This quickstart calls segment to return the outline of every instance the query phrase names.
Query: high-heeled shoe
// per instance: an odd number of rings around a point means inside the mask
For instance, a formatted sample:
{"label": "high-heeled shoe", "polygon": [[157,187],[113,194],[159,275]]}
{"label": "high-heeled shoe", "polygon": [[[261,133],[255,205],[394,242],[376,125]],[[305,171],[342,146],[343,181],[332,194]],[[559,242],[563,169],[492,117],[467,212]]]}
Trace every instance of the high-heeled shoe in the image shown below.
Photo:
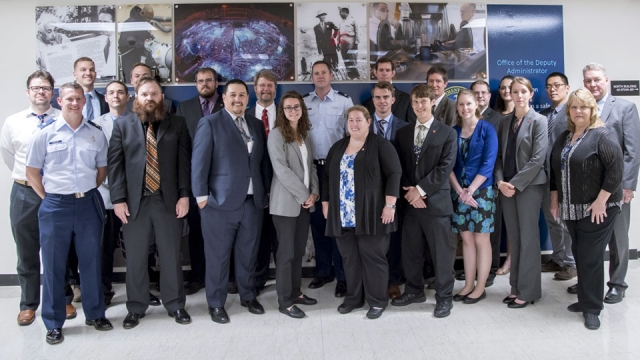
{"label": "high-heeled shoe", "polygon": [[515,300],[518,297],[514,297],[509,296],[505,297],[502,301],[504,304],[508,304]]}
{"label": "high-heeled shoe", "polygon": [[515,302],[515,298],[513,302],[512,300],[507,306],[510,308],[516,308],[514,309],[525,308],[530,302],[533,306],[534,302],[535,301],[528,301],[523,303],[519,303]]}
{"label": "high-heeled shoe", "polygon": [[474,304],[486,298],[486,291],[482,291],[484,292],[477,298],[474,298],[470,297],[467,295],[463,301],[464,304]]}

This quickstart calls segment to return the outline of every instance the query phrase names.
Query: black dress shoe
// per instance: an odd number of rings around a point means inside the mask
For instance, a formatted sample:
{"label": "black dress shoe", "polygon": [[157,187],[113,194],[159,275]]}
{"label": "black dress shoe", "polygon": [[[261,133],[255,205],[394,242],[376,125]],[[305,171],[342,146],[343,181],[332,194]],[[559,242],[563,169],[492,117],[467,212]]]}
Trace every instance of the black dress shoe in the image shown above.
{"label": "black dress shoe", "polygon": [[93,326],[96,330],[103,331],[108,331],[113,329],[113,327],[110,321],[104,317],[103,317],[93,320],[85,320],[85,324],[89,326]]}
{"label": "black dress shoe", "polygon": [[214,308],[209,308],[209,313],[213,322],[223,324],[231,322],[227,313],[224,308],[225,307],[218,307]]}
{"label": "black dress shoe", "polygon": [[196,293],[203,288],[204,288],[204,283],[201,281],[188,281],[184,286],[185,294],[187,295],[191,295]]}
{"label": "black dress shoe", "polygon": [[123,322],[123,325],[124,329],[131,329],[135,327],[139,324],[139,319],[144,318],[145,314],[139,314],[131,312],[128,312]]}
{"label": "black dress shoe", "polygon": [[350,305],[343,303],[337,309],[337,311],[341,314],[346,314],[351,312],[356,309],[360,308],[364,306],[364,304],[354,305]]}
{"label": "black dress shoe", "polygon": [[514,298],[514,300],[508,303],[508,308],[512,308],[516,309],[525,308],[530,302],[533,306],[534,302],[535,301],[527,301],[523,303],[517,303]]}
{"label": "black dress shoe", "polygon": [[404,306],[409,305],[413,303],[422,303],[426,301],[426,295],[424,292],[417,294],[410,293],[404,292],[401,297],[392,300],[392,305],[397,306]]}
{"label": "black dress shoe", "polygon": [[64,336],[63,336],[61,328],[53,328],[55,329],[48,330],[46,336],[46,342],[51,345],[59,344],[60,343],[64,341]]}
{"label": "black dress shoe", "polygon": [[587,329],[591,330],[595,330],[599,329],[600,325],[600,323],[598,315],[593,314],[589,313],[583,313],[584,321],[584,325]]}
{"label": "black dress shoe", "polygon": [[191,318],[187,311],[184,309],[178,309],[178,310],[171,312],[168,313],[168,316],[175,318],[175,322],[181,324],[190,324],[191,322]]}
{"label": "black dress shoe", "polygon": [[494,278],[489,277],[486,282],[485,284],[485,288],[491,287],[494,283]]}
{"label": "black dress shoe", "polygon": [[296,306],[294,304],[290,309],[279,307],[279,312],[280,312],[292,318],[299,319],[304,318],[305,316],[305,312],[300,309]]}
{"label": "black dress shoe", "polygon": [[459,272],[461,273],[456,274],[455,279],[459,281],[464,281],[466,278],[466,276],[464,272]]}
{"label": "black dress shoe", "polygon": [[347,291],[347,286],[346,282],[344,282],[338,281],[336,285],[334,293],[335,297],[336,297],[340,298],[345,296]]}
{"label": "black dress shoe", "polygon": [[463,303],[468,304],[473,304],[477,303],[482,300],[486,298],[486,291],[484,291],[478,298],[474,298],[470,297],[467,295],[463,301]]}
{"label": "black dress shoe", "polygon": [[266,313],[262,305],[255,298],[247,301],[241,300],[241,306],[246,307],[247,307],[250,313],[257,314],[262,314]]}
{"label": "black dress shoe", "polygon": [[309,305],[313,305],[317,304],[317,300],[309,297],[303,294],[302,297],[298,297],[293,299],[292,301],[294,304]]}
{"label": "black dress shoe", "polygon": [[578,292],[577,288],[577,284],[570,286],[567,288],[567,292],[570,294],[572,294],[576,295]]}
{"label": "black dress shoe", "polygon": [[160,306],[161,304],[161,302],[159,298],[151,293],[149,293],[150,300],[149,301],[149,305],[152,306]]}
{"label": "black dress shoe", "polygon": [[438,318],[442,318],[446,317],[450,315],[453,304],[451,301],[443,301],[436,303],[436,308],[435,308],[433,313],[434,317]]}
{"label": "black dress shoe", "polygon": [[308,287],[311,289],[321,288],[322,287],[326,284],[331,282],[335,279],[332,277],[330,277],[316,276],[310,283]]}
{"label": "black dress shoe", "polygon": [[235,280],[232,281],[230,280],[227,287],[227,293],[230,294],[238,294],[238,289]]}
{"label": "black dress shoe", "polygon": [[501,301],[505,304],[508,304],[512,302],[516,299],[516,297],[512,297],[508,296],[506,297]]}
{"label": "black dress shoe", "polygon": [[618,289],[614,287],[611,287],[606,294],[604,298],[604,302],[609,304],[613,304],[622,302],[625,295],[625,290],[623,289]]}
{"label": "black dress shoe", "polygon": [[366,316],[368,319],[377,319],[381,316],[385,309],[386,308],[379,308],[371,307],[367,313]]}
{"label": "black dress shoe", "polygon": [[109,292],[104,294],[104,299],[105,307],[107,307],[111,305],[113,297],[114,297],[115,293],[113,290]]}
{"label": "black dress shoe", "polygon": [[579,303],[577,302],[568,306],[567,309],[568,311],[577,313],[578,312],[582,312],[582,309]]}

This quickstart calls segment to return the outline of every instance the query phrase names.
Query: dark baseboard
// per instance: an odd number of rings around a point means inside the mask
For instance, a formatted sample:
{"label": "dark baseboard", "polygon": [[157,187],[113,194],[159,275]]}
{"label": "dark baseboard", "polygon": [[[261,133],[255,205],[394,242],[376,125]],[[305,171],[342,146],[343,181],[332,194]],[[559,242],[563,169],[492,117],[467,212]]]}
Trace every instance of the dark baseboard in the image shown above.
{"label": "dark baseboard", "polygon": [[[19,285],[18,274],[0,274],[0,286],[15,286]],[[314,277],[315,269],[314,267],[307,266],[303,266],[302,271],[302,277],[306,278],[310,278]],[[116,283],[125,283],[125,272],[114,272],[113,277],[113,281]],[[638,260],[638,249],[629,249],[629,260]],[[463,262],[461,258],[456,260],[454,267],[457,270],[463,270]],[[153,272],[150,277],[150,282],[158,282],[158,272]],[[547,261],[552,257],[548,253],[540,256],[543,263]],[[271,267],[269,275],[270,279],[275,279],[275,269]],[[189,271],[185,270],[183,272],[185,280],[189,278]],[[609,251],[606,251],[605,256],[605,261],[609,261]]]}

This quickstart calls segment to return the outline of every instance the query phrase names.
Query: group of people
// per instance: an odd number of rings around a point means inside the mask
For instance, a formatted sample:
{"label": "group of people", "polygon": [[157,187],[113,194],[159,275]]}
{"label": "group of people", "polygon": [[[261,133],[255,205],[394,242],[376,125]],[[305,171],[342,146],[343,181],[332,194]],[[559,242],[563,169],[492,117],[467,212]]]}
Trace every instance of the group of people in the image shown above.
{"label": "group of people", "polygon": [[[239,293],[240,304],[255,315],[266,312],[257,299],[268,277],[269,259],[274,253],[279,312],[296,319],[306,315],[297,305],[313,305],[318,302],[301,291],[302,262],[309,229],[314,239],[317,273],[308,288],[318,288],[337,279],[334,296],[345,298],[337,310],[343,315],[368,304],[367,318],[378,319],[389,305],[403,306],[426,301],[424,268],[432,268],[436,318],[449,317],[455,301],[471,304],[484,300],[496,274],[510,273],[511,292],[503,301],[511,308],[522,308],[541,298],[539,215],[542,206],[549,227],[558,274],[576,272],[580,282],[568,290],[579,295],[568,310],[583,313],[587,328],[598,329],[604,290],[604,252],[609,243],[611,280],[604,302],[617,303],[624,298],[628,250],[629,204],[635,191],[639,166],[632,142],[640,137],[639,115],[634,104],[610,96],[605,68],[593,63],[584,68],[584,88],[571,93],[566,75],[550,73],[545,86],[553,107],[538,115],[530,105],[534,91],[529,80],[519,77],[502,79],[497,111],[489,109],[490,87],[483,79],[475,82],[454,101],[446,96],[447,71],[437,66],[428,71],[426,84],[417,84],[408,95],[391,85],[396,69],[390,58],[379,58],[372,71],[378,80],[364,104],[355,106],[349,96],[332,88],[332,64],[320,60],[312,65],[313,92],[303,95],[290,90],[275,104],[277,79],[268,69],[258,72],[253,80],[257,103],[249,108],[249,88],[241,79],[228,80],[219,95],[216,70],[202,67],[194,76],[198,95],[179,104],[177,112],[146,64],[133,65],[130,76],[136,95],[130,98],[125,83],[110,81],[103,96],[94,90],[95,66],[91,58],[82,57],[74,63],[75,82],[59,86],[58,110],[50,106],[55,82],[49,73],[37,70],[26,81],[31,107],[6,119],[0,138],[0,151],[13,176],[10,216],[18,253],[18,271],[22,292],[18,324],[30,325],[40,304],[39,253],[41,248],[43,271],[42,313],[49,345],[63,342],[62,325],[70,316],[65,293],[70,248],[77,252],[85,323],[101,331],[114,328],[104,313],[112,298],[113,250],[122,228],[127,261],[125,330],[137,327],[149,305],[163,305],[179,325],[192,322],[185,308],[186,296],[204,287],[212,321],[223,324],[231,321],[224,307],[229,293]],[[454,264],[459,233],[463,244],[465,286],[454,296]],[[180,247],[185,218],[189,224],[190,280],[183,284]],[[149,292],[149,257],[156,252],[160,263],[159,299]],[[499,269],[502,219],[505,225],[510,257]]]}

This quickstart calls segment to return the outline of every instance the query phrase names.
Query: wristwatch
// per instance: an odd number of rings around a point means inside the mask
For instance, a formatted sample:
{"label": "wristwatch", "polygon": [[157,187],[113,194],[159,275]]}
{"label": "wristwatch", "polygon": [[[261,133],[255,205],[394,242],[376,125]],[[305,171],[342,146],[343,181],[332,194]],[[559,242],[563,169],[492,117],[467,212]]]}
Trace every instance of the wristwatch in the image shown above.
{"label": "wristwatch", "polygon": [[396,205],[394,204],[388,204],[388,202],[385,206],[393,210],[395,210],[396,209]]}

